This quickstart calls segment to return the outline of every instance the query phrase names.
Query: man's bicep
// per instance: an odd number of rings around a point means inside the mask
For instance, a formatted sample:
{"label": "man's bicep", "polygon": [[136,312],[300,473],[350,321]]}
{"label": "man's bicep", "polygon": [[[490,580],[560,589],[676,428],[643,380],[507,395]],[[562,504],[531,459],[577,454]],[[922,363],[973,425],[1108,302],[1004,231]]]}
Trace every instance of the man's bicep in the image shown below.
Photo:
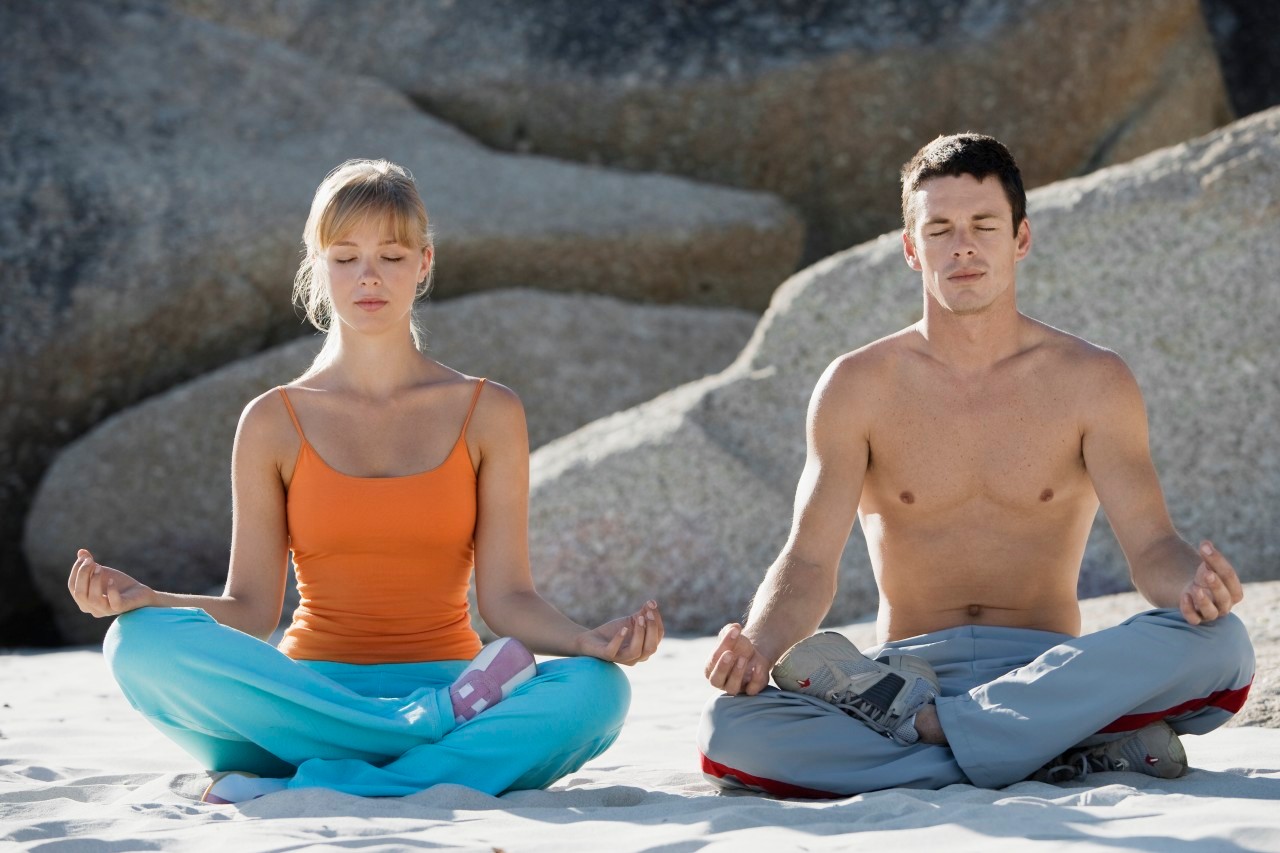
{"label": "man's bicep", "polygon": [[1103,509],[1126,555],[1131,560],[1157,540],[1174,533],[1149,447],[1148,424],[1141,392],[1132,374],[1116,356],[1113,363],[1107,365],[1083,425],[1082,450],[1086,468]]}
{"label": "man's bicep", "polygon": [[824,565],[837,563],[853,525],[868,465],[869,448],[863,410],[845,382],[843,388],[834,377],[826,377],[815,393],[808,416],[806,464],[797,489],[790,546],[794,554]]}

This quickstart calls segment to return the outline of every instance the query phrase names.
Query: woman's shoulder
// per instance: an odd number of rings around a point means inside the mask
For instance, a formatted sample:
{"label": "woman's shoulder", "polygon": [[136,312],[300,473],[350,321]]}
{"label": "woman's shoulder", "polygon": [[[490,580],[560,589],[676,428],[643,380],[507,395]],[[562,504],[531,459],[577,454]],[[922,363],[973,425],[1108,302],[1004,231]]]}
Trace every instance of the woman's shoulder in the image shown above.
{"label": "woman's shoulder", "polygon": [[281,393],[282,389],[289,393],[297,393],[298,389],[291,385],[276,387],[263,392],[248,402],[242,411],[238,430],[242,437],[253,437],[261,441],[273,443],[296,432],[294,425],[294,419],[290,411],[288,399]]}
{"label": "woman's shoulder", "polygon": [[527,429],[523,405],[518,395],[510,388],[491,379],[478,380],[474,382],[483,382],[471,414],[467,433],[485,444],[494,441],[506,444],[518,438],[522,441],[527,441]]}

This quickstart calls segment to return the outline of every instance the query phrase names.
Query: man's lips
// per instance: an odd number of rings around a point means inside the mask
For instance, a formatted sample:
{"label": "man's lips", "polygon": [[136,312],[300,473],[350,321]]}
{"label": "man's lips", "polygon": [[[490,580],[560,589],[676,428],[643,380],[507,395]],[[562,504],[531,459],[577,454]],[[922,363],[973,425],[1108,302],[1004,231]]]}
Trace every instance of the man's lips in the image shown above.
{"label": "man's lips", "polygon": [[980,269],[962,269],[948,275],[948,280],[962,283],[974,281],[986,274],[985,271]]}

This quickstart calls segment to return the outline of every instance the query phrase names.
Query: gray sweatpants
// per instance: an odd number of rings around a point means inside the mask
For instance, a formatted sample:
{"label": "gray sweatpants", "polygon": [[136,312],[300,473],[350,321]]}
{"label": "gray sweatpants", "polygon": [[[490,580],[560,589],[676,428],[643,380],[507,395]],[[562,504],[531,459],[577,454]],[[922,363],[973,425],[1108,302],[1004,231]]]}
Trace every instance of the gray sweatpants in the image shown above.
{"label": "gray sweatpants", "polygon": [[1254,674],[1253,650],[1243,625],[1234,614],[1200,626],[1190,626],[1177,610],[1159,609],[1137,615],[1117,626],[1081,637],[1035,630],[980,626],[963,626],[893,642],[864,651],[871,657],[902,651],[929,660],[942,685],[936,709],[950,745],[899,745],[822,700],[769,687],[755,697],[718,695],[706,705],[698,734],[703,770],[709,780],[725,789],[745,789],[792,797],[833,797],[895,787],[940,788],[957,782],[995,788],[1022,780],[1072,746],[1119,736],[1164,719],[1180,734],[1202,734],[1223,724],[1243,706]]}

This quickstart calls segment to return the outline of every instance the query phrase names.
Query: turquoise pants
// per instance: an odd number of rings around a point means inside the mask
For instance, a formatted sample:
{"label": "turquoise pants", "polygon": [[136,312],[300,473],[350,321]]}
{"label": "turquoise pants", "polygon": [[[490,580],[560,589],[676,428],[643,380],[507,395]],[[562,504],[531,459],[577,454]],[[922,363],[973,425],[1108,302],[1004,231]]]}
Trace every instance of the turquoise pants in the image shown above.
{"label": "turquoise pants", "polygon": [[448,688],[469,662],[459,661],[366,665],[292,660],[267,643],[220,624],[202,610],[187,608],[142,608],[117,617],[103,644],[106,660],[129,702],[158,728],[210,770],[239,770],[289,779],[288,787],[322,787],[362,796],[404,796],[441,783],[459,784],[494,795],[513,790],[543,788],[603,752],[617,737],[627,712],[631,688],[618,666],[589,658],[559,659],[538,663],[538,674],[503,701],[461,725],[454,722]]}

